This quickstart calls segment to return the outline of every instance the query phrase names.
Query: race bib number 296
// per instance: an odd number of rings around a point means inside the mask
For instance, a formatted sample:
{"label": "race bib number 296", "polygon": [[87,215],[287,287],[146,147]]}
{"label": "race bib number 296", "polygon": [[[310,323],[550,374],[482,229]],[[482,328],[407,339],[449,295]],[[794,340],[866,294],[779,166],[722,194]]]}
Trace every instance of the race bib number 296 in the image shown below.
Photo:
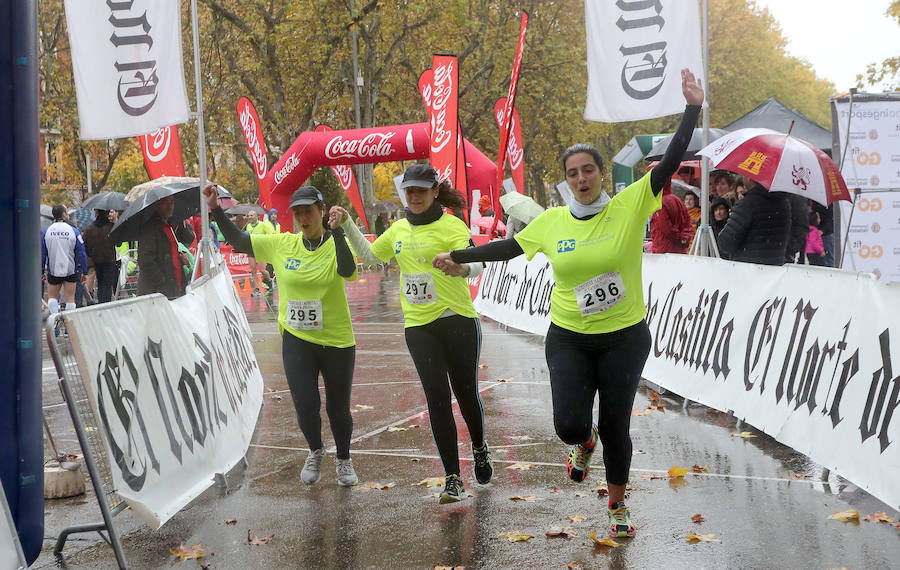
{"label": "race bib number 296", "polygon": [[625,296],[625,289],[620,272],[615,271],[600,275],[575,287],[574,291],[582,317],[605,311],[619,303]]}

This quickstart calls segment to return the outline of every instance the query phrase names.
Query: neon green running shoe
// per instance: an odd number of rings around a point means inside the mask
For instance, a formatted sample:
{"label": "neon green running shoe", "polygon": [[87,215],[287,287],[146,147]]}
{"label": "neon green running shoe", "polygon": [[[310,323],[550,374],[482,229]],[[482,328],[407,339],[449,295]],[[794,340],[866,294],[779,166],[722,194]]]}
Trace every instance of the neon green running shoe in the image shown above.
{"label": "neon green running shoe", "polygon": [[590,448],[577,443],[571,450],[567,458],[566,465],[567,474],[572,481],[581,482],[587,478],[590,471],[590,461],[598,440],[597,426],[593,424],[591,435],[591,443]]}
{"label": "neon green running shoe", "polygon": [[440,504],[444,504],[457,502],[463,500],[465,496],[463,483],[457,474],[446,475],[445,482],[445,487],[439,498]]}
{"label": "neon green running shoe", "polygon": [[614,505],[615,508],[608,509],[608,513],[610,521],[609,537],[618,538],[634,537],[636,530],[630,519],[628,508],[622,500]]}

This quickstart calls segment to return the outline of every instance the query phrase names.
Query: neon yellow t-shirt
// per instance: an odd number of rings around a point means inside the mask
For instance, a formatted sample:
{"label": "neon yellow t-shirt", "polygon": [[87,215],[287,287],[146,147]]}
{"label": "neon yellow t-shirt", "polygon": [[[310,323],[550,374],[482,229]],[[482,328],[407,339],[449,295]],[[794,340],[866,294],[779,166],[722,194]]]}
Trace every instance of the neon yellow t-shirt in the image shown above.
{"label": "neon yellow t-shirt", "polygon": [[617,331],[640,322],[646,314],[642,283],[642,249],[644,230],[648,216],[661,207],[661,195],[652,194],[649,172],[613,198],[600,213],[587,220],[577,220],[565,206],[547,210],[514,236],[529,260],[538,252],[543,252],[553,265],[555,284],[551,297],[551,321],[558,326],[578,333],[593,334]]}
{"label": "neon yellow t-shirt", "polygon": [[253,235],[269,235],[274,233],[274,228],[270,223],[262,221],[258,221],[255,225],[248,223],[244,229],[248,234]]}
{"label": "neon yellow t-shirt", "polygon": [[431,265],[435,255],[455,249],[462,249],[469,246],[470,234],[467,227],[459,218],[445,213],[437,221],[423,225],[411,225],[407,219],[399,220],[388,228],[371,246],[371,252],[383,262],[395,257],[401,270],[401,304],[404,314],[406,327],[421,326],[432,322],[449,309],[460,315],[473,318],[478,317],[472,302],[467,281],[461,277],[449,277]]}
{"label": "neon yellow t-shirt", "polygon": [[251,235],[251,241],[255,257],[259,262],[272,263],[279,287],[279,309],[278,316],[279,330],[282,334],[286,331],[305,341],[325,346],[344,348],[356,345],[345,290],[343,282],[355,280],[357,276],[355,269],[352,276],[346,279],[338,275],[334,241],[331,237],[313,252],[308,251],[303,244],[302,234],[281,233],[268,235]]}

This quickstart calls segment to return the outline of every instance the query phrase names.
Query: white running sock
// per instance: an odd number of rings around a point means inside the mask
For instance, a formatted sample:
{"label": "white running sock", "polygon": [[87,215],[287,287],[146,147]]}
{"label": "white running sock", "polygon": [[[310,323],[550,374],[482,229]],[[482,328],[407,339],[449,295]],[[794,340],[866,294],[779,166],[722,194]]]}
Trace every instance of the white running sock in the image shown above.
{"label": "white running sock", "polygon": [[58,299],[54,298],[50,298],[49,300],[48,298],[48,306],[51,314],[58,313],[60,308]]}
{"label": "white running sock", "polygon": [[74,310],[76,307],[76,303],[72,302],[72,303],[67,302],[65,305],[65,310],[67,311]]}

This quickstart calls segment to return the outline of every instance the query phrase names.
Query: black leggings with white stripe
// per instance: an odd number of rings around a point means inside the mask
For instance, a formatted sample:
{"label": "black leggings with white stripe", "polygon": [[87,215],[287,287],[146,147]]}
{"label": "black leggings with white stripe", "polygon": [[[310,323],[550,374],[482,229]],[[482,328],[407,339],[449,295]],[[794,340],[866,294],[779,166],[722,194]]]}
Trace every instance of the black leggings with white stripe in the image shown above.
{"label": "black leggings with white stripe", "polygon": [[551,324],[546,337],[545,349],[550,375],[555,429],[561,440],[570,445],[590,440],[595,396],[599,396],[598,430],[608,483],[621,485],[627,482],[632,456],[632,443],[630,435],[630,424],[633,401],[651,345],[651,337],[647,323],[643,321],[621,330],[602,334],[582,334]]}
{"label": "black leggings with white stripe", "polygon": [[447,475],[460,473],[457,434],[451,402],[451,389],[456,398],[473,443],[479,447],[484,441],[484,421],[483,406],[477,384],[478,364],[481,342],[481,328],[477,319],[456,315],[436,319],[425,325],[405,328],[405,335],[408,348],[417,370],[426,397],[433,437]]}

